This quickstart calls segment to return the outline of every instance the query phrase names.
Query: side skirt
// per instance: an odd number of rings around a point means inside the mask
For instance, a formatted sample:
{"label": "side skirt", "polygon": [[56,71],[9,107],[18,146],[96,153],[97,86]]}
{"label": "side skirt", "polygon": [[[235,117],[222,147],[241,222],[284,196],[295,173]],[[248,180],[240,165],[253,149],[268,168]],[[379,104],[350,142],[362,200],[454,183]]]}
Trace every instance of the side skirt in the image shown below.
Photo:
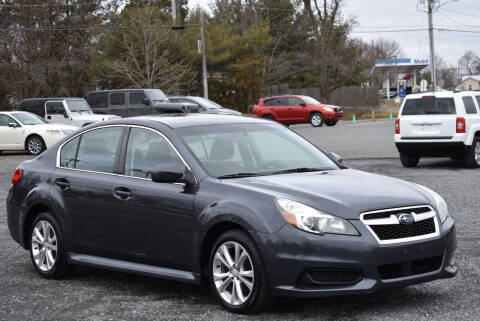
{"label": "side skirt", "polygon": [[145,275],[149,276],[180,281],[195,284],[200,284],[201,280],[200,276],[191,272],[178,270],[131,262],[83,254],[73,253],[68,253],[68,261],[75,264],[91,266],[126,272]]}

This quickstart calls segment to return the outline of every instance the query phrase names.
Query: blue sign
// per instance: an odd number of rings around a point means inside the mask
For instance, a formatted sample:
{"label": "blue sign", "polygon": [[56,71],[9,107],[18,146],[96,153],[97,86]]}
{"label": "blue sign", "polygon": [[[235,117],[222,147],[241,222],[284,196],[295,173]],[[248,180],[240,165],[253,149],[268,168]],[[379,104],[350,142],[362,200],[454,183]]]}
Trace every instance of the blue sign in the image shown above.
{"label": "blue sign", "polygon": [[400,85],[399,88],[399,97],[404,98],[406,95],[406,87],[402,85]]}

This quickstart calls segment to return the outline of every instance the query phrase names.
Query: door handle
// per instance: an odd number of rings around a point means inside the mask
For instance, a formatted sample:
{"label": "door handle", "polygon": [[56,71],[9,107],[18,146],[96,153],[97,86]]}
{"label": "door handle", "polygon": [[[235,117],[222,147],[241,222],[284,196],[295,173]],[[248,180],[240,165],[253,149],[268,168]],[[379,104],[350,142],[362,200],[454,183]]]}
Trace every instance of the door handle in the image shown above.
{"label": "door handle", "polygon": [[114,189],[114,197],[121,200],[126,200],[131,199],[133,194],[132,193],[128,188],[123,187],[119,187]]}
{"label": "door handle", "polygon": [[69,188],[69,184],[68,180],[67,180],[63,178],[60,178],[55,181],[55,185],[59,187],[60,189],[64,190]]}
{"label": "door handle", "polygon": [[47,119],[51,119],[51,116],[49,115],[47,115]]}

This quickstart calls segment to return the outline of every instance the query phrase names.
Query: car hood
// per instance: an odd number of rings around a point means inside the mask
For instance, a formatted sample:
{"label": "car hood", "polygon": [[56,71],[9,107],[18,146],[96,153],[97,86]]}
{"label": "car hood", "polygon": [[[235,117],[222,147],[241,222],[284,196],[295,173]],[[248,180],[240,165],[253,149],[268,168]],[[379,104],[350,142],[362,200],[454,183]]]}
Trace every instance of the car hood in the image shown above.
{"label": "car hood", "polygon": [[48,124],[28,125],[26,125],[28,128],[44,130],[62,130],[75,131],[79,129],[79,127],[75,126],[62,124],[56,123],[48,123]]}
{"label": "car hood", "polygon": [[119,119],[122,117],[116,115],[102,114],[75,114],[71,116],[74,121],[83,121],[96,122],[108,120]]}
{"label": "car hood", "polygon": [[334,105],[322,104],[320,105],[315,105],[313,106],[320,107],[327,107],[334,108],[338,108],[341,106]]}
{"label": "car hood", "polygon": [[257,189],[275,196],[282,197],[297,201],[331,214],[348,219],[358,219],[362,212],[407,206],[433,204],[429,195],[418,185],[397,179],[375,174],[349,169],[327,171],[252,177],[241,179],[229,180],[229,183],[249,189]]}

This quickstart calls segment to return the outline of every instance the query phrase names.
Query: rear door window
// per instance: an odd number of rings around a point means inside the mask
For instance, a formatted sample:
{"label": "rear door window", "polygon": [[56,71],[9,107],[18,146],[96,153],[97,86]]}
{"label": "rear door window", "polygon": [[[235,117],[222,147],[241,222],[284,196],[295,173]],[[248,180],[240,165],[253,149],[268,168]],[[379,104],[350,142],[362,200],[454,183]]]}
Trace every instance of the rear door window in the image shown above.
{"label": "rear door window", "polygon": [[124,106],[125,104],[125,93],[111,93],[110,96],[110,105],[115,106]]}
{"label": "rear door window", "polygon": [[477,114],[477,110],[473,99],[471,96],[464,96],[466,97],[462,97],[466,111],[467,114]]}
{"label": "rear door window", "polygon": [[91,93],[88,97],[88,101],[89,105],[93,108],[98,108],[107,107],[107,93],[101,92],[97,92],[99,93]]}
{"label": "rear door window", "polygon": [[278,105],[281,106],[289,106],[289,98],[278,98]]}
{"label": "rear door window", "polygon": [[422,98],[407,99],[403,108],[402,115],[428,115],[443,114],[441,115],[450,114],[456,114],[456,110],[455,103],[453,98],[445,98],[427,97]]}
{"label": "rear door window", "polygon": [[108,128],[103,128],[90,131],[82,135],[76,159],[76,164],[75,168],[80,169],[98,172],[109,173],[113,173],[117,148],[118,148],[123,129],[122,127],[110,127]]}

